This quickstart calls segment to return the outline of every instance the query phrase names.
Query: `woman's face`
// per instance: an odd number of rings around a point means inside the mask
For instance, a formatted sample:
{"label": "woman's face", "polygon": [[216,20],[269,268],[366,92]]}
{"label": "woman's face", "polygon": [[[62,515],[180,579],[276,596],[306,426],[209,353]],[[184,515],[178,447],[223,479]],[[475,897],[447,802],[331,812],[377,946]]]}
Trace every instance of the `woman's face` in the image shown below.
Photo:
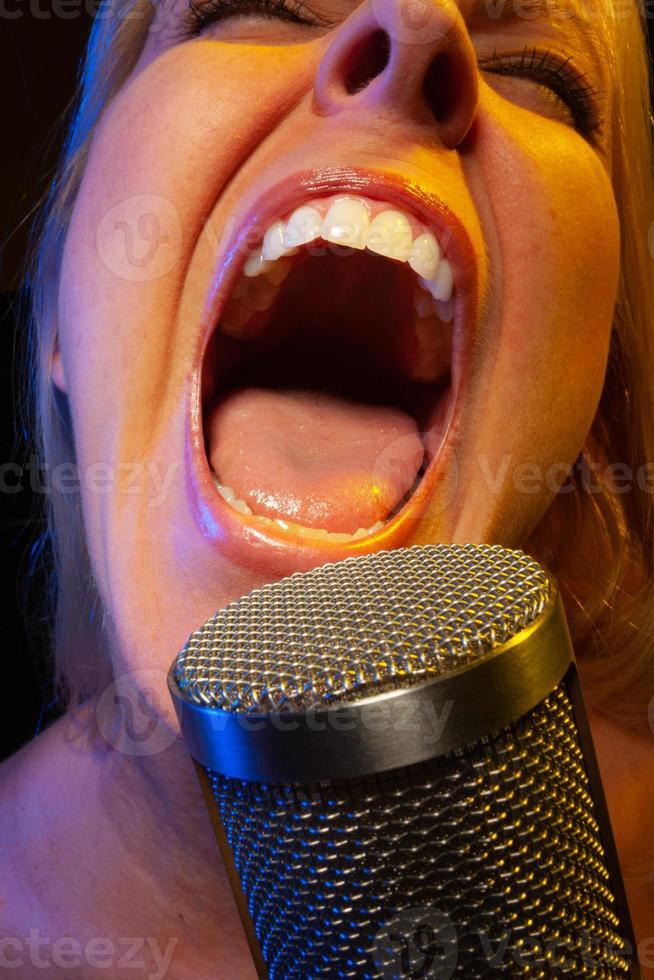
{"label": "woman's face", "polygon": [[618,276],[619,230],[608,167],[610,78],[599,12],[487,2],[372,0],[288,0],[289,14],[272,6],[229,11],[231,0],[196,0],[220,13],[194,37],[182,35],[190,20],[185,0],[159,10],[139,63],[104,116],[92,145],[65,248],[59,306],[60,350],[54,360],[52,380],[69,394],[88,542],[99,589],[108,610],[114,651],[124,667],[165,669],[190,632],[226,602],[273,578],[362,552],[422,542],[495,542],[518,547],[538,523],[584,443],[602,390]]}

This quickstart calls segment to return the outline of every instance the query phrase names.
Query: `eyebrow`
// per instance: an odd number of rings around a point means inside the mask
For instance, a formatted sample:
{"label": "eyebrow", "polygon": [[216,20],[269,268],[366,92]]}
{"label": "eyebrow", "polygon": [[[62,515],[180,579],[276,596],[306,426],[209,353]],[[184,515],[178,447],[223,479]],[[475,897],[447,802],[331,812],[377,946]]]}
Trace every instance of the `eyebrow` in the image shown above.
{"label": "eyebrow", "polygon": [[608,55],[605,35],[601,30],[596,18],[581,17],[574,5],[566,0],[471,0],[467,19],[471,29],[482,29],[495,25],[511,25],[522,23],[528,25],[542,19],[552,27],[571,28],[583,46],[592,56],[600,73]]}

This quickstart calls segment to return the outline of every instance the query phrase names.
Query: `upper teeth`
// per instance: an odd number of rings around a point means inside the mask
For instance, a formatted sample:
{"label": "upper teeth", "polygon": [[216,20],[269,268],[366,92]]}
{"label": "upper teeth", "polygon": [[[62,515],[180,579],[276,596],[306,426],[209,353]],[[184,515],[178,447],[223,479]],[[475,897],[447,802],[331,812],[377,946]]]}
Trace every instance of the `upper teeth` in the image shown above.
{"label": "upper teeth", "polygon": [[244,265],[242,278],[236,284],[221,315],[221,332],[237,340],[253,339],[266,330],[266,320],[256,316],[272,306],[293,263],[291,257],[304,245],[311,253],[311,243],[317,240],[361,250],[366,250],[409,265],[418,278],[414,292],[414,329],[416,341],[411,377],[426,381],[436,380],[442,370],[444,348],[452,339],[442,336],[442,326],[453,321],[455,298],[452,269],[448,260],[444,258],[435,235],[411,215],[382,203],[348,195],[333,195],[328,198],[321,198],[296,208],[286,221],[276,220],[266,230],[261,245],[249,255]]}
{"label": "upper teeth", "polygon": [[306,245],[317,239],[362,250],[367,250],[398,261],[407,262],[417,275],[421,285],[435,300],[445,303],[450,299],[453,289],[453,275],[449,261],[441,255],[439,244],[432,231],[422,228],[414,235],[415,219],[398,209],[383,208],[372,216],[370,204],[365,199],[343,194],[332,200],[323,216],[317,206],[303,205],[297,208],[286,222],[275,220],[264,234],[262,245],[248,257],[243,270],[245,277],[255,277],[270,270],[272,263],[283,256],[295,253],[299,245]]}

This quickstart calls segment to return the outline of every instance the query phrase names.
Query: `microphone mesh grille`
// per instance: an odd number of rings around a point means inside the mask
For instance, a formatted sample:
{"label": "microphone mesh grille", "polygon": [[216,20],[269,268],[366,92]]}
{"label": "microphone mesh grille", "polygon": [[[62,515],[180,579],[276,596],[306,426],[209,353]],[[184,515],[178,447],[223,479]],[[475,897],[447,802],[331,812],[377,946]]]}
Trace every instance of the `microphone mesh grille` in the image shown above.
{"label": "microphone mesh grille", "polygon": [[416,683],[455,669],[490,652],[533,622],[542,611],[550,595],[550,579],[538,563],[522,552],[493,545],[438,545],[400,549],[361,556],[294,575],[257,590],[223,608],[191,636],[175,662],[175,680],[188,701],[224,710],[240,712],[305,709],[329,702],[359,700],[369,694]]}
{"label": "microphone mesh grille", "polygon": [[[206,770],[271,980],[389,980],[402,977],[570,976],[576,978],[616,978],[628,975],[601,837],[569,694],[563,681],[544,701],[517,722],[462,749],[418,765],[375,776],[309,785],[268,785],[234,779]],[[300,709],[338,700],[356,700],[392,687],[417,683],[481,658],[528,626],[540,615],[554,588],[545,571],[524,553],[495,546],[441,545],[377,553],[293,576],[259,590],[224,608],[190,638],[176,663],[175,678],[187,700],[236,712]]]}
{"label": "microphone mesh grille", "polygon": [[589,980],[629,977],[629,964],[622,952],[620,929],[569,697],[562,685],[519,722],[448,756],[383,775],[328,784],[275,786],[236,780],[208,771],[209,779],[271,980],[397,980],[410,978],[564,977]]}

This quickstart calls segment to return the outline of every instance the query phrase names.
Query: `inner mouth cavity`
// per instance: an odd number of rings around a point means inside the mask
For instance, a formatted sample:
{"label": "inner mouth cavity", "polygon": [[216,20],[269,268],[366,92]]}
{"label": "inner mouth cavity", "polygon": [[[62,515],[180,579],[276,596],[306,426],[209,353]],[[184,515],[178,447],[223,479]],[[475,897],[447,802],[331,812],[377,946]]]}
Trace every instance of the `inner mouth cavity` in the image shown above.
{"label": "inner mouth cavity", "polygon": [[375,533],[405,505],[440,448],[450,406],[452,325],[440,318],[431,296],[421,286],[409,264],[361,249],[346,248],[318,239],[266,264],[264,273],[241,277],[208,344],[203,363],[202,398],[206,455],[218,490],[235,510],[255,516],[301,536],[342,541]]}

